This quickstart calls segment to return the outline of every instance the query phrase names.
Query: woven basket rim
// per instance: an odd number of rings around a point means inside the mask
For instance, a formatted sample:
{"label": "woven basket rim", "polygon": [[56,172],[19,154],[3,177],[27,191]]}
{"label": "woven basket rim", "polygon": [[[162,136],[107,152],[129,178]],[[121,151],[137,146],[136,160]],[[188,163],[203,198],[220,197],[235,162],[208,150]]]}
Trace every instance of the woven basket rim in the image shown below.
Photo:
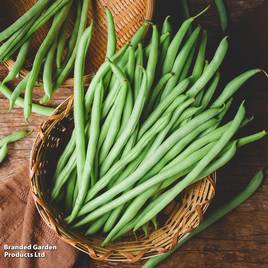
{"label": "woven basket rim", "polygon": [[[135,262],[153,257],[145,254],[145,252],[139,256],[128,256],[124,259],[113,259],[110,257],[112,253],[99,257],[96,253],[89,245],[85,244],[84,240],[75,234],[70,230],[63,229],[65,226],[60,223],[60,219],[56,217],[54,212],[50,210],[50,205],[44,203],[43,194],[39,188],[37,191],[36,183],[37,177],[35,168],[34,164],[36,159],[36,147],[40,150],[44,147],[40,145],[38,138],[47,136],[46,129],[46,123],[52,121],[52,125],[55,120],[60,120],[64,118],[67,114],[71,112],[73,100],[71,96],[58,106],[52,116],[40,126],[40,130],[36,138],[31,152],[29,170],[30,168],[30,174],[31,188],[37,209],[38,209],[39,213],[48,226],[54,230],[64,241],[70,244],[80,250],[88,254],[92,258],[99,261],[112,262]],[[198,223],[193,229],[187,230],[179,237],[175,233],[174,236],[175,240],[173,242],[172,247],[158,252],[154,252],[153,256],[154,256],[160,255],[173,248],[177,243],[177,239],[181,239],[199,225],[203,215],[206,211],[214,196],[216,187],[215,185],[216,179],[216,173],[215,173],[203,180],[210,180],[213,194],[212,192],[211,196],[206,203],[204,203],[203,207],[199,206],[198,218],[199,216]],[[63,107],[68,107],[63,110],[62,112]],[[44,145],[44,143],[40,142]]]}
{"label": "woven basket rim", "polygon": [[[155,7],[155,0],[145,0],[147,4],[147,6],[145,16],[145,21],[151,21],[153,18]],[[67,79],[61,86],[62,88],[67,87],[67,88],[73,86],[74,79],[72,76],[71,78],[67,78]],[[5,67],[9,70],[11,70],[15,63],[16,62],[12,59],[9,59],[4,62],[3,63]],[[18,78],[22,78],[26,77],[29,72],[30,71],[25,68],[23,68],[18,75]],[[92,75],[92,73],[89,73],[83,76],[85,85],[88,85],[91,79]],[[36,87],[38,87],[42,86],[42,82],[37,80]]]}

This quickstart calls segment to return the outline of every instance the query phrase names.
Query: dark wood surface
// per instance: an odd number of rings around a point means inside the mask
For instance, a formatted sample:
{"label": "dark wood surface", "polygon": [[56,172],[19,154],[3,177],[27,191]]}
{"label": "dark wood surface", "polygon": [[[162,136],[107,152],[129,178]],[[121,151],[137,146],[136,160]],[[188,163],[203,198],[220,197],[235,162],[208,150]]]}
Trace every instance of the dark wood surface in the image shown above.
{"label": "dark wood surface", "polygon": [[[246,202],[219,222],[192,240],[159,266],[163,268],[200,268],[198,267],[213,268],[221,267],[226,268],[253,267],[260,268],[268,267],[268,183],[267,178],[256,194]],[[227,2],[231,20],[231,26],[229,32],[231,45],[228,56],[222,69],[224,82],[250,67],[260,67],[268,71],[268,37],[267,33],[268,19],[268,0],[263,0],[229,0]],[[215,200],[210,210],[225,202],[241,190],[258,170],[264,168],[268,172],[268,137],[261,141],[241,149],[233,161],[218,172],[217,192]],[[38,126],[46,118],[33,114],[29,124],[24,123],[22,110],[16,107],[11,113],[7,113],[8,102],[1,94],[0,101],[0,137],[18,129],[33,129],[34,133],[25,139],[10,146],[8,158],[0,168],[0,179],[4,179],[15,170],[18,165],[26,164],[29,158],[31,148]],[[268,82],[264,75],[259,75],[244,86],[239,93],[236,99],[237,105],[242,99],[246,99],[248,114],[256,116],[254,122],[243,131],[244,134],[268,128]],[[216,45],[222,36],[217,19],[215,8],[212,6],[208,13],[199,20],[200,24],[209,30],[210,54],[214,52]],[[156,22],[161,22],[165,15],[173,15],[173,25],[178,24],[178,12],[177,1],[168,0],[162,1],[158,0],[156,7]],[[62,102],[71,92],[71,88],[58,91],[52,105],[56,105]],[[210,1],[202,1],[192,0],[191,5],[194,12],[203,8]],[[6,69],[0,65],[0,80],[6,75]],[[36,94],[40,94],[41,90],[36,90]],[[81,259],[85,260],[85,256],[81,255]]]}

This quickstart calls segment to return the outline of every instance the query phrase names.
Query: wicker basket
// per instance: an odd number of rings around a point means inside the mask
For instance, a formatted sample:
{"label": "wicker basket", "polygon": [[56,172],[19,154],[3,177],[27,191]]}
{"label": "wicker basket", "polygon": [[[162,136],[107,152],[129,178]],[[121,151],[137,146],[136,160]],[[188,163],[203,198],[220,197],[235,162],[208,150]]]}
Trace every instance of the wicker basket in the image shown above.
{"label": "wicker basket", "polygon": [[[152,20],[154,5],[154,0],[113,0],[109,1],[105,0],[94,0],[88,14],[88,20],[94,20],[94,36],[89,53],[90,60],[86,61],[89,63],[86,69],[88,74],[84,78],[86,85],[90,79],[90,74],[94,72],[99,66],[103,62],[106,50],[107,34],[106,19],[104,7],[108,7],[114,16],[116,28],[118,48],[122,47],[126,43],[130,40],[133,35],[145,20]],[[4,24],[9,25],[10,21],[14,21],[33,5],[37,0],[3,0],[1,3],[1,11],[0,11],[5,18]],[[37,50],[49,29],[49,23],[43,27],[33,36],[31,49],[32,53],[28,60],[26,68],[20,72],[22,78],[27,75],[33,61],[36,50]],[[62,87],[71,87],[73,84],[73,79],[71,78],[66,80]],[[11,59],[5,62],[5,64],[8,69],[12,68],[15,62]],[[72,25],[70,22],[70,31]],[[4,16],[8,13],[8,17]]]}
{"label": "wicker basket", "polygon": [[206,178],[190,187],[175,201],[171,204],[162,212],[160,228],[156,230],[152,229],[146,238],[141,232],[135,236],[131,233],[117,242],[113,242],[104,248],[100,246],[100,242],[104,238],[100,235],[85,237],[69,229],[67,225],[63,223],[63,215],[52,206],[47,198],[50,187],[51,179],[56,166],[57,160],[67,143],[73,130],[72,97],[71,97],[58,107],[53,115],[45,122],[41,126],[33,147],[31,155],[30,168],[31,182],[33,194],[37,207],[43,219],[63,240],[86,253],[92,258],[99,261],[112,262],[129,262],[134,263],[163,253],[172,249],[180,239],[199,225],[203,215],[214,196],[215,192],[215,179],[214,175]]}

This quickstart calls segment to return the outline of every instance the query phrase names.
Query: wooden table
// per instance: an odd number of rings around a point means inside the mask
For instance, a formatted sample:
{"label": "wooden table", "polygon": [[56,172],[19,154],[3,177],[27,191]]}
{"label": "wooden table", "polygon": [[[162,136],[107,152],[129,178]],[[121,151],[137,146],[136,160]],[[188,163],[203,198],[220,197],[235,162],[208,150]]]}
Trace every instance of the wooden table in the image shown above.
{"label": "wooden table", "polygon": [[[167,268],[199,268],[203,267],[208,268],[212,267],[235,268],[241,267],[250,268],[256,267],[260,268],[268,267],[268,183],[267,178],[256,194],[246,202],[219,222],[188,243],[162,264],[158,267]],[[268,19],[268,0],[245,1],[229,0],[227,2],[231,16],[230,41],[231,47],[223,68],[223,81],[226,81],[246,69],[257,66],[268,70],[268,37],[267,33]],[[241,149],[233,161],[218,172],[218,178],[216,199],[210,209],[218,206],[228,200],[242,189],[256,172],[261,168],[268,169],[268,137],[261,141]],[[15,170],[18,165],[23,165],[28,161],[31,148],[38,126],[45,118],[37,115],[33,115],[28,125],[24,122],[21,108],[15,108],[11,113],[7,113],[8,101],[1,95],[0,104],[0,137],[18,129],[32,129],[36,131],[24,140],[11,145],[8,158],[0,168],[0,179],[4,179]],[[237,96],[236,101],[238,103],[245,98],[249,115],[255,115],[255,121],[242,132],[244,134],[268,128],[268,83],[264,75],[259,75],[244,86]],[[221,36],[214,6],[199,20],[200,24],[209,30],[210,50],[212,55]],[[178,15],[177,1],[167,0],[163,1],[157,0],[156,22],[161,22],[165,15],[172,14],[174,26],[178,23],[176,19]],[[52,104],[55,105],[61,103],[71,92],[71,88],[58,91]],[[191,5],[194,11],[202,9],[209,1],[192,0]],[[6,69],[0,65],[0,80],[6,75]],[[36,94],[42,92],[37,89]],[[81,255],[81,260],[86,258]]]}

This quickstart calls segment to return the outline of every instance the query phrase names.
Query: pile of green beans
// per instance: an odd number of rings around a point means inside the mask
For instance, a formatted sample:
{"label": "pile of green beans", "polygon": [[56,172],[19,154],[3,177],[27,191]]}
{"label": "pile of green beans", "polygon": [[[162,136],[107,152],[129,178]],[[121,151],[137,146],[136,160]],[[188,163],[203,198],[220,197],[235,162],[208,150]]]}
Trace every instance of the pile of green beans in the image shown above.
{"label": "pile of green beans", "polygon": [[[137,31],[130,43],[116,53],[116,40],[112,17],[108,15],[108,33],[107,58],[93,78],[85,95],[84,90],[83,75],[87,50],[91,39],[92,25],[84,31],[78,45],[75,67],[74,104],[74,129],[70,140],[58,161],[53,180],[50,197],[52,202],[62,209],[66,216],[65,221],[71,228],[79,230],[86,236],[101,232],[106,234],[102,247],[130,231],[143,231],[147,234],[158,225],[158,218],[161,213],[185,188],[211,174],[230,161],[240,147],[263,138],[267,133],[263,131],[244,137],[238,137],[237,132],[252,120],[247,118],[244,101],[239,107],[233,119],[226,123],[225,115],[229,110],[235,93],[248,79],[261,72],[260,68],[249,70],[232,79],[220,92],[216,93],[220,79],[220,68],[228,50],[228,39],[223,38],[210,61],[206,61],[207,33],[199,26],[192,31],[196,17],[190,17],[185,20],[173,37],[171,33],[161,41],[163,35],[172,30],[167,18],[164,22],[161,33],[158,27],[147,22]],[[149,27],[153,28],[150,43],[145,43],[142,38]]]}
{"label": "pile of green beans", "polygon": [[[39,0],[16,21],[0,33],[0,62],[16,57],[15,64],[7,76],[0,85],[4,86],[18,75],[26,64],[27,57],[31,48],[31,38],[37,30],[50,20],[52,21],[48,32],[38,49],[34,58],[33,63],[28,75],[21,81],[12,93],[10,97],[10,110],[12,109],[19,98],[24,93],[24,99],[22,105],[24,109],[24,114],[25,120],[28,120],[32,112],[37,110],[33,107],[37,105],[32,102],[32,96],[34,87],[37,82],[42,82],[44,90],[44,95],[40,100],[40,104],[46,104],[51,98],[55,90],[66,80],[73,70],[78,44],[87,24],[87,19],[90,0],[80,0],[76,1],[70,0],[56,0],[52,2],[48,0]],[[67,31],[71,24],[70,20],[72,19],[71,13],[74,9],[76,15],[73,28],[71,34]],[[107,9],[107,18],[111,21],[111,13]],[[114,50],[111,46],[110,51]],[[115,31],[112,28],[110,32]]]}
{"label": "pile of green beans", "polygon": [[22,130],[9,134],[8,136],[7,136],[0,138],[0,163],[2,163],[4,161],[8,154],[8,145],[11,143],[13,143],[20,140],[24,138],[28,135],[29,135],[29,132]]}

